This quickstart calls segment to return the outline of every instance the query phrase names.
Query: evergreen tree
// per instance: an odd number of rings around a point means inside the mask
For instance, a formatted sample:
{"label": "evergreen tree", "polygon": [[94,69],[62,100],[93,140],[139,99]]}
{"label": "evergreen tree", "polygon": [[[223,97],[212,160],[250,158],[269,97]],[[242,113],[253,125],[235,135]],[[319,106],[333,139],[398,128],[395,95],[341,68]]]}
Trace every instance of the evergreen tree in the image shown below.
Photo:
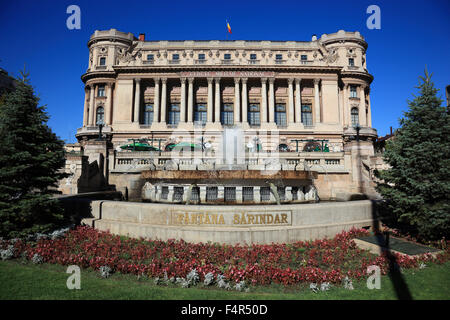
{"label": "evergreen tree", "polygon": [[409,109],[400,120],[401,127],[397,130],[395,138],[387,143],[384,159],[391,167],[391,169],[380,172],[379,176],[384,182],[378,184],[377,189],[384,198],[388,200],[388,204],[398,222],[411,226],[419,238],[426,240],[440,239],[444,236],[448,239],[450,228],[450,117],[447,108],[441,106],[442,100],[436,96],[438,91],[431,80],[431,76],[425,70],[425,77],[419,77],[419,95],[414,97],[413,101],[408,101]]}
{"label": "evergreen tree", "polygon": [[64,142],[57,137],[47,125],[48,117],[44,106],[38,106],[39,98],[35,96],[34,91],[28,80],[28,74],[21,72],[21,78],[17,80],[16,89],[3,95],[0,104],[0,235],[4,237],[16,237],[35,232],[46,232],[55,227],[58,223],[63,221],[63,215],[56,199],[51,196],[55,192],[56,182],[66,175],[59,171],[65,164],[64,149]]}

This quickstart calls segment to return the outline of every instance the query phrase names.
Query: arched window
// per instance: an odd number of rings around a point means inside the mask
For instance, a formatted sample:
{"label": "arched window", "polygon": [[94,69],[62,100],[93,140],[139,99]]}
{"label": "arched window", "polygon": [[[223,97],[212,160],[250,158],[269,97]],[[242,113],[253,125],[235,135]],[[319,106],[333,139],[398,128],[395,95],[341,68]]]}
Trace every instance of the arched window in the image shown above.
{"label": "arched window", "polygon": [[152,124],[154,115],[153,110],[153,105],[151,104],[146,104],[144,108],[144,113],[143,124],[147,125],[151,125]]}
{"label": "arched window", "polygon": [[96,124],[102,123],[103,125],[104,123],[104,108],[102,106],[98,106],[100,107],[97,107],[96,114]]}
{"label": "arched window", "polygon": [[205,125],[207,121],[207,106],[203,104],[196,104],[194,108],[194,122],[203,125]]}
{"label": "arched window", "polygon": [[354,127],[358,125],[359,123],[359,113],[358,108],[352,108],[351,111],[351,118],[352,126]]}
{"label": "arched window", "polygon": [[312,109],[311,105],[303,105],[301,109],[301,118],[303,125],[308,126],[312,126]]}
{"label": "arched window", "polygon": [[284,127],[287,125],[286,116],[286,108],[285,104],[277,104],[275,107],[275,124],[276,122],[277,126]]}
{"label": "arched window", "polygon": [[233,125],[234,121],[234,115],[233,111],[234,109],[234,105],[232,104],[224,104],[223,107],[221,114],[221,123],[224,125]]}
{"label": "arched window", "polygon": [[251,103],[248,110],[248,121],[251,126],[259,126],[260,124],[260,109],[259,104]]}
{"label": "arched window", "polygon": [[289,150],[289,149],[288,145],[283,143],[284,144],[279,144],[278,149],[278,151],[283,152],[288,152]]}

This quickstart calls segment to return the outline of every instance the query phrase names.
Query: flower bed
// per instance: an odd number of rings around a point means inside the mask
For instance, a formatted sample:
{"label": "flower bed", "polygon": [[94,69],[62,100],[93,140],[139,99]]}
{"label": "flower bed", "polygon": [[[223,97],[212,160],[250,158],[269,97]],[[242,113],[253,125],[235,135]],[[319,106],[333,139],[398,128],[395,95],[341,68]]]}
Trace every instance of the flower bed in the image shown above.
{"label": "flower bed", "polygon": [[[358,279],[366,277],[367,266],[378,265],[383,275],[389,271],[389,260],[384,256],[376,256],[357,247],[353,239],[370,233],[363,229],[354,229],[339,234],[334,238],[305,242],[301,241],[291,244],[247,245],[224,245],[205,243],[195,244],[174,240],[164,241],[126,238],[99,231],[89,227],[83,226],[67,232],[63,237],[55,239],[40,239],[36,242],[28,242],[21,240],[1,242],[1,249],[14,247],[13,254],[15,258],[24,257],[31,261],[35,256],[41,257],[43,262],[65,265],[77,265],[83,268],[91,268],[98,270],[103,266],[108,266],[113,272],[128,273],[153,277],[175,277],[185,278],[191,270],[196,269],[200,278],[200,282],[204,280],[206,274],[211,273],[215,276],[222,274],[229,280],[237,283],[243,280],[251,284],[267,285],[273,282],[288,285],[304,282],[311,283],[341,283],[346,276],[351,279]],[[443,263],[449,259],[450,253],[448,250],[434,257],[427,253],[418,257],[395,254],[397,262],[401,268],[418,268],[420,264],[427,262]]]}

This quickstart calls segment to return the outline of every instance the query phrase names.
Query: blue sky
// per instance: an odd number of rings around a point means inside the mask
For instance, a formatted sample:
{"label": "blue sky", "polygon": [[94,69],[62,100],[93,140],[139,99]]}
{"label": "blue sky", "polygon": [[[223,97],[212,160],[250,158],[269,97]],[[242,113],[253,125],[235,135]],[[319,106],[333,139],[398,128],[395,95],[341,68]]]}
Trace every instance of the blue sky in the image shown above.
{"label": "blue sky", "polygon": [[[136,34],[145,33],[148,40],[198,40],[226,38],[226,19],[230,22],[233,34],[229,39],[238,40],[287,40],[310,41],[312,34],[332,33],[342,29],[349,31],[360,31],[368,43],[367,58],[368,71],[376,77],[371,87],[371,96],[373,125],[381,136],[387,134],[390,126],[398,127],[398,119],[407,108],[407,99],[411,99],[418,81],[426,66],[433,75],[433,80],[441,95],[445,99],[444,87],[450,83],[450,18],[450,0],[408,1],[393,0],[385,1],[366,0],[314,1],[265,1],[198,1],[160,0],[132,1],[100,1],[62,0],[30,1],[2,1],[0,13],[0,66],[15,76],[25,65],[31,76],[31,81],[50,115],[49,124],[56,134],[68,142],[75,142],[76,129],[82,126],[84,86],[79,77],[87,70],[88,60],[87,40],[94,31],[112,28]],[[73,3],[81,8],[81,30],[67,30],[66,25],[66,8]],[[381,8],[381,30],[369,30],[366,26],[366,8],[373,3]]]}

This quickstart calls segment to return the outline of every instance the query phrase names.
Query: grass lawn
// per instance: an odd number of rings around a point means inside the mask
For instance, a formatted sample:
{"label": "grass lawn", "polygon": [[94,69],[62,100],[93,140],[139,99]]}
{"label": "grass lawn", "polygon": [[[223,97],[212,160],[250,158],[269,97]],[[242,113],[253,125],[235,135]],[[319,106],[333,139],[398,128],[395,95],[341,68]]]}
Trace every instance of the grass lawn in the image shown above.
{"label": "grass lawn", "polygon": [[[136,276],[118,274],[114,274],[108,279],[101,278],[98,273],[91,270],[81,270],[81,290],[69,290],[66,286],[67,278],[71,275],[66,273],[66,267],[52,264],[35,265],[29,262],[22,262],[18,260],[0,261],[0,299],[122,299],[173,299],[177,300],[190,299],[195,300],[218,299],[244,299],[248,300],[257,299],[275,299],[279,300],[292,299],[331,299],[335,300],[350,299],[376,300],[381,299],[397,299],[396,291],[389,276],[382,276],[380,290],[368,290],[364,281],[354,283],[355,290],[347,290],[342,287],[332,287],[329,291],[313,293],[306,284],[294,287],[285,287],[278,285],[251,287],[250,293],[220,290],[214,287],[204,288],[200,285],[194,288],[185,289],[174,286],[156,286],[151,279],[138,280]],[[450,299],[450,261],[442,265],[430,265],[423,270],[404,269],[402,276],[413,299]]]}

